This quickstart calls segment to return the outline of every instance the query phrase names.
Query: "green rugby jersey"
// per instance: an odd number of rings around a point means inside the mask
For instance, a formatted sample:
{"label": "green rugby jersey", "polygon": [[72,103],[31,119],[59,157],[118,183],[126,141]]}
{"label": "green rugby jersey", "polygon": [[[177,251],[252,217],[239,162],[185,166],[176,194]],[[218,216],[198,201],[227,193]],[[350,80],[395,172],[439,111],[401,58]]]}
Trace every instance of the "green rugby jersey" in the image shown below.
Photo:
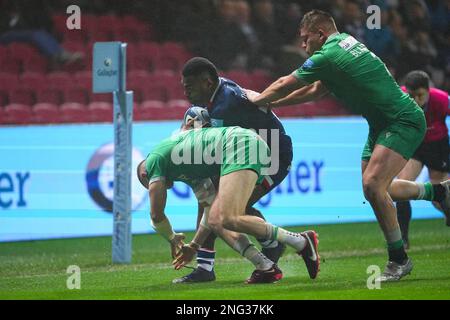
{"label": "green rugby jersey", "polygon": [[[201,180],[209,177],[222,175],[222,163],[228,164],[232,164],[236,163],[235,168],[239,166],[240,160],[239,155],[240,147],[242,143],[246,146],[250,145],[248,141],[255,142],[255,141],[262,142],[258,135],[251,130],[238,127],[220,127],[216,128],[211,128],[195,129],[182,132],[165,139],[158,144],[146,158],[146,164],[147,176],[151,182],[163,179],[171,181],[182,181],[193,187]],[[248,147],[244,152],[244,158],[242,162],[249,163],[253,158],[248,156]],[[260,157],[257,156],[256,163]],[[270,153],[268,157],[270,160]]]}
{"label": "green rugby jersey", "polygon": [[320,50],[316,51],[300,68],[293,72],[293,76],[308,83],[320,80],[334,96],[344,102],[351,111],[365,117],[371,126],[380,127],[398,120],[401,115],[417,113],[420,108],[410,96],[402,91],[382,61],[364,45],[351,36],[345,33],[336,33],[328,38]]}

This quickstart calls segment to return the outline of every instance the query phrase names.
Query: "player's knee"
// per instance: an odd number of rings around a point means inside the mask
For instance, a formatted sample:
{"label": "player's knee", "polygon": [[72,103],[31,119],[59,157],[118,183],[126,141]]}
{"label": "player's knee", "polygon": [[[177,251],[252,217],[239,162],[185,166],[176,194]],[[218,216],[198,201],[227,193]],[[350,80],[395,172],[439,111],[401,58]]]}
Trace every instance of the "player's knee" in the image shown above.
{"label": "player's knee", "polygon": [[381,185],[375,176],[369,176],[367,177],[363,177],[363,190],[366,200],[370,201],[376,199],[377,197],[381,192]]}
{"label": "player's knee", "polygon": [[223,223],[221,217],[217,215],[210,215],[207,222],[209,227],[213,230],[214,233],[219,234],[220,234],[220,232],[223,227]]}
{"label": "player's knee", "polygon": [[223,218],[223,227],[229,230],[236,231],[237,231],[238,219],[237,217],[231,216],[232,217],[228,216]]}

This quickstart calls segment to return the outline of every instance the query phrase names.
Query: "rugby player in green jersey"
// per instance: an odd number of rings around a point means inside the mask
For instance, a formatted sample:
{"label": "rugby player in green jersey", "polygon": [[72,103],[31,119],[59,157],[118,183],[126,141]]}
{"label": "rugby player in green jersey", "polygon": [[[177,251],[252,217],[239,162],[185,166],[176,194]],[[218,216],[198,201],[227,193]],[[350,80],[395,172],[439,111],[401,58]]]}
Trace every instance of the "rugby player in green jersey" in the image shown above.
{"label": "rugby player in green jersey", "polygon": [[413,266],[405,251],[393,201],[420,199],[439,202],[446,212],[450,211],[449,181],[433,185],[429,183],[422,184],[404,180],[392,180],[397,176],[424,138],[426,127],[424,113],[409,95],[403,92],[391,75],[383,62],[364,45],[348,34],[338,32],[334,20],[330,14],[319,10],[314,10],[305,14],[300,25],[300,35],[303,47],[310,57],[300,68],[289,75],[279,78],[259,95],[254,95],[249,98],[260,107],[275,107],[306,102],[319,98],[328,93],[343,101],[346,106],[355,113],[361,114],[369,123],[369,135],[363,151],[361,164],[364,195],[371,205],[387,242],[389,260],[383,274],[379,277],[378,281],[395,281],[410,273]]}
{"label": "rugby player in green jersey", "polygon": [[[261,183],[264,178],[264,173],[270,174],[270,151],[265,141],[252,131],[238,127],[222,127],[185,130],[164,140],[154,148],[144,161],[139,164],[137,172],[140,181],[149,191],[151,218],[154,229],[170,242],[175,268],[179,269],[191,261],[195,252],[209,235],[208,229],[222,237],[227,244],[253,263],[256,269],[246,283],[255,283],[274,282],[280,280],[282,276],[281,270],[270,260],[257,250],[244,234],[248,234],[260,239],[262,238],[276,240],[294,248],[305,262],[310,277],[314,279],[319,271],[320,260],[317,249],[318,245],[317,234],[313,231],[294,233],[268,223],[260,217],[245,215],[245,209],[256,184]],[[193,188],[199,201],[205,208],[204,216],[193,242],[187,245],[183,244],[184,235],[174,232],[164,211],[167,197],[167,189],[173,181],[183,181]],[[218,192],[211,199],[209,191],[204,192],[202,197],[201,184],[205,185],[205,179],[220,176]],[[206,182],[211,188],[212,183]]]}

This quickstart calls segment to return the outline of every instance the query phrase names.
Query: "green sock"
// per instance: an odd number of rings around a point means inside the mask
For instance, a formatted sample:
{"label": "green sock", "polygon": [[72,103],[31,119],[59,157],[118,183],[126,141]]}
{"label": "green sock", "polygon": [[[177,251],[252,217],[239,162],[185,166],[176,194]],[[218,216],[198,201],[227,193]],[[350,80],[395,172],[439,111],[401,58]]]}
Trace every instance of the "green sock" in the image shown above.
{"label": "green sock", "polygon": [[433,185],[429,182],[425,182],[427,183],[417,183],[417,184],[419,188],[419,196],[418,194],[417,200],[424,200],[433,201],[434,199],[434,192]]}

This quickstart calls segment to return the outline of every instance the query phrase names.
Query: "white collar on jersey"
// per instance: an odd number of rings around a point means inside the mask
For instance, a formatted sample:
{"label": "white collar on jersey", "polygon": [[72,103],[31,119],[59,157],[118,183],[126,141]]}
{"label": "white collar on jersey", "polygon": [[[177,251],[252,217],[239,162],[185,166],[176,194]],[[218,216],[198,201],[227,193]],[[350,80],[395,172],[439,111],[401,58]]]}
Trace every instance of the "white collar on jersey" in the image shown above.
{"label": "white collar on jersey", "polygon": [[338,32],[332,33],[334,34],[329,35],[325,43],[326,43],[341,33],[337,31]]}
{"label": "white collar on jersey", "polygon": [[209,101],[211,103],[212,103],[217,93],[222,82],[222,80],[219,76],[219,81],[217,86],[214,91]]}

